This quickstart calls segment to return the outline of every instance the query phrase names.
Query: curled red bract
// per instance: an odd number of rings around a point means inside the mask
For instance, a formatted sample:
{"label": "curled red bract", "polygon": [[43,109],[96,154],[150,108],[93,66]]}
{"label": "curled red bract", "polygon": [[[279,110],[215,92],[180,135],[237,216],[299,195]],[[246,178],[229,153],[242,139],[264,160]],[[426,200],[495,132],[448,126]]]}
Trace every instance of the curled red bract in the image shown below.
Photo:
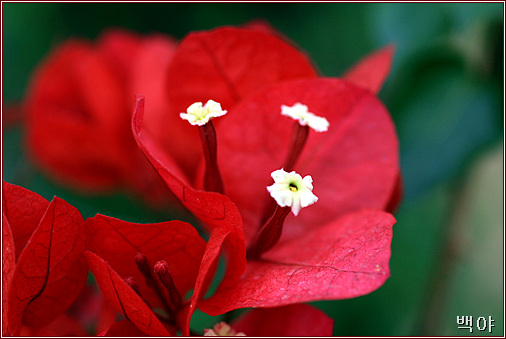
{"label": "curled red bract", "polygon": [[[75,300],[85,284],[88,270],[83,254],[85,247],[85,235],[82,216],[76,209],[58,197],[49,202],[35,193],[18,186],[3,182],[3,278],[2,282],[3,300],[3,335],[19,335],[23,325],[33,328],[38,328],[50,323],[63,313]],[[19,245],[18,252],[14,249]]]}

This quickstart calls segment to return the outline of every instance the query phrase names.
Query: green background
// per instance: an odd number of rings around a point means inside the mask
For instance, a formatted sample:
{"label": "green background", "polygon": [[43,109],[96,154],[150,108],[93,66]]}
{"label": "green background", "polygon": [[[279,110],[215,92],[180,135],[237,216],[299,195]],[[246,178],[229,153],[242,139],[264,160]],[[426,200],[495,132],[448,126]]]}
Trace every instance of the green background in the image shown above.
{"label": "green background", "polygon": [[[162,32],[179,39],[191,31],[208,29],[224,25],[239,25],[254,19],[265,19],[309,54],[324,76],[338,76],[366,54],[389,43],[397,47],[392,73],[379,95],[392,114],[399,134],[405,193],[403,203],[398,211],[392,246],[391,276],[380,290],[356,299],[313,303],[335,319],[335,335],[347,336],[472,335],[501,335],[503,331],[503,55],[503,3],[458,4],[454,3],[375,3],[365,4],[321,3],[235,3],[231,4],[137,3],[80,3],[3,3],[3,105],[22,102],[31,73],[48,52],[69,37],[97,38],[104,28],[123,27],[142,33]],[[3,126],[3,179],[24,186],[50,199],[56,194],[78,208],[86,217],[101,213],[132,221],[147,222],[164,220],[168,215],[153,212],[122,192],[100,197],[79,195],[44,176],[26,156],[23,146],[23,126],[20,122]],[[491,317],[495,320],[493,333],[457,329],[456,316]],[[217,320],[198,313],[191,326],[196,329],[210,326]]]}

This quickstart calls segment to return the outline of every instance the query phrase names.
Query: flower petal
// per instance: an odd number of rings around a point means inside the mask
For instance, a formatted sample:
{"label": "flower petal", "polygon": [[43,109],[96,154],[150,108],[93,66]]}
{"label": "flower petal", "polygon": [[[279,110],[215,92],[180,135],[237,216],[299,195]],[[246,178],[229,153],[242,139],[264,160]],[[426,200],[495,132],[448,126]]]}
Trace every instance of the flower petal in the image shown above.
{"label": "flower petal", "polygon": [[10,288],[10,284],[14,275],[14,273],[16,262],[14,242],[10,226],[5,214],[3,214],[2,231],[2,312],[2,336],[8,336],[12,335],[9,325],[8,319],[9,315],[8,292]]}
{"label": "flower petal", "polygon": [[48,201],[36,193],[19,186],[8,183],[3,180],[3,212],[11,227],[12,234],[16,251],[16,257],[17,259],[34,231],[37,227],[49,204]]}
{"label": "flower petal", "polygon": [[214,296],[201,302],[200,309],[211,315],[217,315],[234,309],[250,307],[271,307],[303,302],[352,298],[372,292],[381,286],[389,276],[390,245],[392,234],[392,226],[395,222],[393,216],[385,212],[376,210],[362,210],[345,216],[320,228],[315,229],[296,239],[278,244],[263,255],[261,259],[249,262],[245,272],[237,284],[231,287],[219,288]]}
{"label": "flower petal", "polygon": [[334,320],[317,308],[307,304],[295,304],[286,306],[271,308],[261,308],[253,309],[247,312],[233,323],[232,326],[236,331],[242,332],[249,336],[272,337],[297,337],[332,336],[333,330]]}
{"label": "flower petal", "polygon": [[343,78],[350,82],[367,89],[374,93],[378,93],[380,90],[390,71],[393,60],[394,50],[394,46],[390,45],[368,55],[360,61],[344,74]]}
{"label": "flower petal", "polygon": [[19,256],[8,297],[9,305],[9,322],[12,333],[18,333],[21,323],[21,316],[24,323],[30,326],[40,326],[48,323],[70,306],[77,297],[86,281],[87,273],[87,267],[82,255],[85,245],[85,235],[82,229],[83,219],[77,210],[59,198],[55,197],[48,206],[46,211],[34,233]]}
{"label": "flower petal", "polygon": [[[138,98],[136,108],[132,120],[132,130],[139,146],[153,166],[174,194],[188,210],[201,220],[211,233],[202,261],[188,313],[186,331],[189,327],[189,321],[199,299],[214,270],[218,258],[223,247],[227,255],[227,270],[221,285],[226,286],[232,285],[240,276],[246,265],[246,254],[241,215],[229,198],[221,194],[196,190],[188,185],[178,167],[154,141],[149,133],[142,131],[142,125],[144,110],[144,98]],[[189,335],[184,331],[182,335]]]}
{"label": "flower petal", "polygon": [[[245,99],[232,109],[217,129],[220,140],[218,159],[226,193],[239,208],[244,221],[246,238],[249,243],[260,224],[266,202],[270,198],[264,188],[272,182],[268,175],[275,169],[281,168],[288,152],[293,124],[278,112],[282,104],[291,105],[296,102],[304,103],[313,112],[328,119],[331,124],[327,133],[310,133],[304,149],[294,169],[298,173],[311,175],[315,188],[313,192],[319,199],[315,205],[303,210],[297,217],[287,216],[282,237],[293,236],[327,223],[344,213],[366,207],[385,209],[389,201],[400,171],[398,141],[394,125],[387,111],[378,99],[369,92],[340,79],[320,78],[279,83]],[[243,120],[246,115],[252,116],[246,125]],[[244,189],[246,177],[248,189]]]}
{"label": "flower petal", "polygon": [[211,99],[221,103],[223,109],[229,109],[240,99],[265,85],[288,79],[316,77],[316,73],[306,55],[281,39],[265,30],[224,27],[209,31],[192,33],[187,36],[180,44],[168,71],[168,82],[167,93],[177,112],[184,112],[188,106],[195,102]]}
{"label": "flower petal", "polygon": [[120,276],[125,277],[130,276],[136,278],[140,288],[141,294],[153,307],[161,305],[157,296],[146,283],[144,277],[137,268],[135,261],[136,253],[143,253],[147,258],[152,270],[157,261],[164,260],[169,264],[171,275],[180,294],[184,296],[194,285],[206,244],[192,225],[181,221],[171,221],[153,224],[137,224],[101,215],[87,219],[86,225],[90,232],[88,249],[109,263]]}
{"label": "flower petal", "polygon": [[114,308],[129,320],[140,330],[148,335],[157,336],[170,336],[170,334],[160,321],[146,304],[132,288],[126,284],[122,278],[111,267],[108,263],[92,252],[86,251],[85,254],[93,274],[101,291],[104,296]]}

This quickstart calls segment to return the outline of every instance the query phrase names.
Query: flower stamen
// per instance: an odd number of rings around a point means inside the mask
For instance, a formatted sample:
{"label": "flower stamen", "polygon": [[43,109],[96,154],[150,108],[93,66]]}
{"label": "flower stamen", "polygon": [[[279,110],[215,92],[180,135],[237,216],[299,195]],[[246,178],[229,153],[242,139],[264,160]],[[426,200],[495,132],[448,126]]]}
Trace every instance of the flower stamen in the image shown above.
{"label": "flower stamen", "polygon": [[147,285],[155,292],[162,304],[166,312],[171,316],[171,320],[176,320],[176,315],[174,311],[173,307],[170,306],[162,292],[158,283],[154,277],[150,268],[147,258],[144,254],[139,252],[135,257],[135,261],[138,269],[144,277]]}
{"label": "flower stamen", "polygon": [[176,313],[181,308],[182,302],[182,298],[180,294],[175,285],[168,266],[167,262],[163,260],[156,262],[154,267],[154,271],[157,276],[162,284],[164,285],[168,292],[172,310]]}

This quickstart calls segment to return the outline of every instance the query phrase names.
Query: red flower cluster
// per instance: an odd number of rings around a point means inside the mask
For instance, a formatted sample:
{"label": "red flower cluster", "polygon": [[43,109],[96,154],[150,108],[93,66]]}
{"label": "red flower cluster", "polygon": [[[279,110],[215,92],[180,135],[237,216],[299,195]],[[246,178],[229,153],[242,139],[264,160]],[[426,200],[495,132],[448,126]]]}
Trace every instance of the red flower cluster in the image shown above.
{"label": "red flower cluster", "polygon": [[[322,313],[303,302],[349,298],[367,294],[381,286],[389,276],[390,244],[394,219],[387,211],[397,204],[400,196],[398,142],[389,114],[375,95],[389,72],[393,50],[388,47],[364,59],[341,79],[319,77],[307,57],[269,27],[255,25],[247,28],[224,28],[191,34],[175,46],[161,37],[143,39],[119,32],[106,36],[96,48],[72,44],[39,70],[28,106],[31,113],[30,143],[34,155],[68,181],[100,187],[105,184],[129,183],[146,194],[151,186],[161,193],[153,174],[157,173],[176,198],[201,221],[210,236],[206,243],[190,224],[178,221],[141,225],[99,215],[71,227],[52,218],[55,229],[65,228],[81,239],[76,227],[87,231],[86,244],[72,249],[72,260],[85,257],[101,291],[112,307],[126,318],[110,326],[109,335],[143,334],[159,336],[189,333],[191,316],[197,307],[213,316],[240,308],[256,308],[231,326],[249,335],[331,335],[333,322]],[[319,201],[296,216],[287,216],[290,207],[278,208],[265,188],[272,183],[270,173],[280,168],[311,175]],[[18,334],[22,315],[50,284],[52,261],[46,257],[46,277],[27,299],[16,298],[16,289],[33,273],[5,274],[3,287],[9,291],[3,310],[16,315],[8,316],[7,333]],[[208,126],[192,126],[178,116],[193,103],[213,99],[229,112]],[[282,105],[304,104],[315,114],[328,120],[328,132],[316,133],[280,114]],[[226,271],[217,291],[209,299],[203,299],[223,253],[226,259]],[[4,254],[4,267],[16,273],[23,260]],[[134,92],[145,96],[137,99],[129,130],[128,99]],[[78,294],[71,294],[62,302],[52,299],[62,313]],[[82,265],[72,264],[54,272],[62,277]],[[148,171],[135,142],[156,171]],[[4,201],[4,220],[15,220]],[[113,68],[104,67],[113,55],[119,58]],[[68,255],[63,249],[50,252]],[[32,205],[21,198],[18,203]]]}

